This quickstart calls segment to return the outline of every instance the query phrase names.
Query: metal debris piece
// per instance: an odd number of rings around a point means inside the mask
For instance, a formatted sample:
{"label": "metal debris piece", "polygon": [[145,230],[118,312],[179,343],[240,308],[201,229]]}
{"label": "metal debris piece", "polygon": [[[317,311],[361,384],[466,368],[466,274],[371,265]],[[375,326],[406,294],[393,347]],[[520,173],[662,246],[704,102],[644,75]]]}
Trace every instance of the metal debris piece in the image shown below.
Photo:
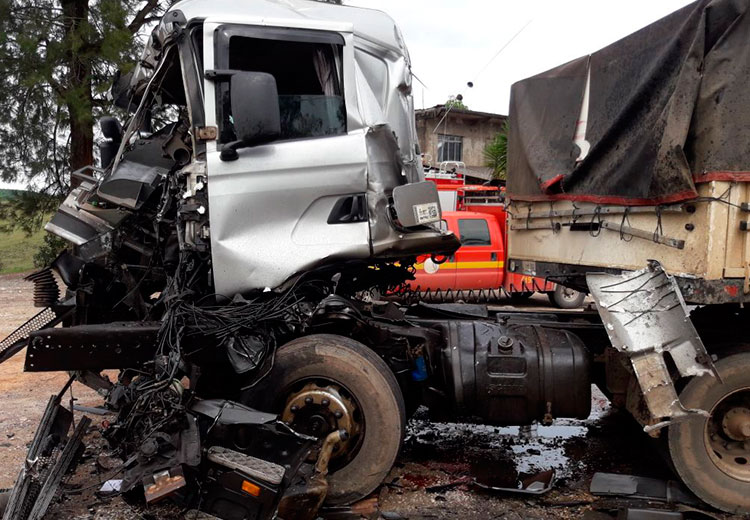
{"label": "metal debris piece", "polygon": [[474,479],[474,484],[482,488],[487,490],[521,494],[540,495],[546,493],[552,489],[556,475],[554,470],[548,470],[521,480],[516,488],[491,486]]}
{"label": "metal debris piece", "polygon": [[97,407],[91,407],[74,404],[73,407],[74,410],[86,413],[90,413],[96,415],[110,415],[116,413],[112,411],[105,408]]}
{"label": "metal debris piece", "polygon": [[46,455],[51,453],[56,445],[49,440],[60,440],[65,438],[72,422],[72,413],[60,406],[61,398],[72,383],[72,377],[57,395],[51,395],[39,425],[29,446],[26,459],[8,499],[8,502],[3,515],[3,520],[26,520],[33,506],[40,496],[40,492],[48,476],[54,469],[55,460],[52,456]]}
{"label": "metal debris piece", "polygon": [[639,498],[658,501],[691,505],[698,505],[702,503],[678,482],[628,475],[598,472],[594,474],[590,486],[591,494],[602,496],[621,496],[631,498]]}
{"label": "metal debris piece", "polygon": [[82,445],[82,439],[91,422],[89,418],[84,416],[79,422],[72,435],[65,446],[61,454],[49,471],[32,509],[28,516],[28,520],[40,520],[46,512],[64,475],[73,465]]}
{"label": "metal debris piece", "polygon": [[[620,274],[589,273],[586,277],[588,285],[603,321],[613,347],[629,357],[651,415],[657,421],[667,418],[672,419],[689,416],[695,412],[706,416],[707,411],[686,409],[680,402],[669,372],[665,355],[669,356],[682,376],[718,375],[708,354],[690,319],[684,299],[674,279],[666,273],[658,262],[651,261],[648,268],[640,271]],[[647,432],[669,425],[669,420],[645,427]]]}
{"label": "metal debris piece", "polygon": [[168,496],[186,485],[186,481],[181,467],[178,466],[169,470],[160,471],[149,477],[144,478],[143,484],[146,502],[150,504]]}
{"label": "metal debris piece", "polygon": [[110,480],[107,480],[102,486],[98,492],[103,495],[115,494],[120,492],[122,483],[122,479],[114,479]]}

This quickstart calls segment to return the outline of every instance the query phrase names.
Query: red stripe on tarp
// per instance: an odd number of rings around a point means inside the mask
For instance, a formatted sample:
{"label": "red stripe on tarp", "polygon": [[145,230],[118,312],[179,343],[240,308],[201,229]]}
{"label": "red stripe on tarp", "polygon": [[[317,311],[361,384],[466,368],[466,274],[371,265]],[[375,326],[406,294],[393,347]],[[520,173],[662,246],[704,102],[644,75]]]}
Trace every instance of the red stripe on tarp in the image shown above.
{"label": "red stripe on tarp", "polygon": [[716,181],[750,182],[750,171],[716,171],[714,172],[707,172],[703,174],[695,175],[693,178],[694,182],[701,183]]}
{"label": "red stripe on tarp", "polygon": [[542,191],[547,192],[551,186],[558,183],[562,181],[564,177],[564,175],[560,174],[551,179],[540,184]]}
{"label": "red stripe on tarp", "polygon": [[673,203],[698,197],[698,193],[694,190],[687,190],[659,198],[633,198],[610,196],[589,195],[579,194],[571,194],[565,193],[548,195],[544,194],[534,195],[515,195],[511,193],[507,195],[511,200],[515,200],[527,202],[552,201],[565,200],[596,203],[601,204],[612,204],[636,206],[644,206]]}
{"label": "red stripe on tarp", "polygon": [[[642,206],[672,203],[697,197],[698,193],[694,190],[685,190],[667,196],[654,198],[634,198],[586,194],[571,194],[567,193],[551,194],[523,195],[507,194],[509,199],[527,202],[553,201],[564,200],[587,202],[603,204],[612,204]],[[715,171],[693,176],[693,181],[698,184],[715,181],[744,182],[750,182],[750,171]],[[558,175],[553,178],[541,184],[542,191],[547,191],[550,187],[563,179],[563,175]]]}

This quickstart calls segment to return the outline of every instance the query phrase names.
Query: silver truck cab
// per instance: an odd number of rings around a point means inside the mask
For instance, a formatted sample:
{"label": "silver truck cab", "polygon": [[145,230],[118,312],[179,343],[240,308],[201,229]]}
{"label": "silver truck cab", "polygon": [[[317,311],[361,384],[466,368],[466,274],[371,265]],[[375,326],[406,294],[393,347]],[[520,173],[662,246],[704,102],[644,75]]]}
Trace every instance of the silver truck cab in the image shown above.
{"label": "silver truck cab", "polygon": [[[97,175],[78,174],[81,185],[73,191],[46,229],[72,241],[84,255],[96,256],[112,244],[123,214],[141,211],[154,187],[174,175],[188,178],[180,199],[196,201],[182,212],[195,211],[195,217],[180,238],[180,244],[210,243],[215,292],[228,295],[256,289],[275,288],[296,274],[337,261],[406,258],[420,253],[450,251],[459,245],[452,234],[439,231],[440,207],[435,185],[424,181],[415,130],[409,56],[397,25],[383,12],[303,0],[263,0],[241,5],[229,0],[186,0],[171,7],[149,40],[139,66],[113,90],[117,103],[134,113],[122,136],[112,136],[119,144],[110,166]],[[153,122],[160,118],[172,121],[156,131]],[[94,229],[81,233],[82,224],[93,225]],[[139,152],[150,145],[157,153]]]}

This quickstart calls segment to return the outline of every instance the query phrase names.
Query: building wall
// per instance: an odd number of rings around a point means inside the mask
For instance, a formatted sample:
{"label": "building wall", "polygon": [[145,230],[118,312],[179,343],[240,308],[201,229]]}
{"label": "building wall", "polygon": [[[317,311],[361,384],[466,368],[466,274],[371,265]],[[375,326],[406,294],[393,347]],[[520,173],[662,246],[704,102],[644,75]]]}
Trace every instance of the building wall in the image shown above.
{"label": "building wall", "polygon": [[501,130],[507,117],[502,115],[452,109],[435,132],[435,128],[445,114],[445,109],[442,105],[434,108],[416,111],[416,123],[418,139],[422,153],[426,154],[426,162],[431,157],[433,166],[438,166],[438,135],[442,134],[459,136],[463,137],[463,159],[471,173],[484,178],[489,178],[489,169],[484,166],[483,150]]}

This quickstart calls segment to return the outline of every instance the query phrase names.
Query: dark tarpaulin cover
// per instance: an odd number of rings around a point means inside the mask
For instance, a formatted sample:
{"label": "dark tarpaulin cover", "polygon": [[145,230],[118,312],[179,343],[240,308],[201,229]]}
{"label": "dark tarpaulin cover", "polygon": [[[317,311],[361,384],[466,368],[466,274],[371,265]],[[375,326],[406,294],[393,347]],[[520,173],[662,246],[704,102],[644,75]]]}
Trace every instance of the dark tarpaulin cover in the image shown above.
{"label": "dark tarpaulin cover", "polygon": [[[750,181],[750,0],[700,0],[597,52],[514,84],[511,91],[508,192],[513,200],[548,200],[565,199],[629,205],[659,204],[695,198],[695,183],[713,180]],[[584,98],[587,75],[590,79],[588,122],[585,137],[591,148],[583,160],[577,162],[581,150],[573,142]]]}

